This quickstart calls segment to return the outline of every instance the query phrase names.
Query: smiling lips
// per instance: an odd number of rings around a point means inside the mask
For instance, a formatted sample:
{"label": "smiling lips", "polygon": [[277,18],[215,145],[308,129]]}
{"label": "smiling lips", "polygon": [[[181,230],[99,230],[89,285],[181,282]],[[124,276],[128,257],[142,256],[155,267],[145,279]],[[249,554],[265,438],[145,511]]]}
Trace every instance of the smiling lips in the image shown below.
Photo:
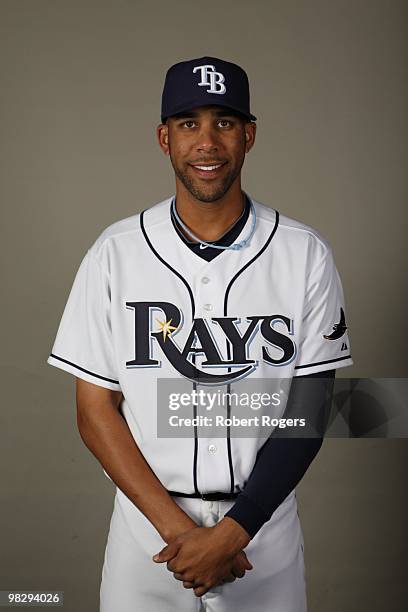
{"label": "smiling lips", "polygon": [[209,163],[203,164],[190,164],[190,165],[200,177],[208,178],[212,178],[218,175],[221,167],[225,165],[226,162],[214,162],[210,164]]}

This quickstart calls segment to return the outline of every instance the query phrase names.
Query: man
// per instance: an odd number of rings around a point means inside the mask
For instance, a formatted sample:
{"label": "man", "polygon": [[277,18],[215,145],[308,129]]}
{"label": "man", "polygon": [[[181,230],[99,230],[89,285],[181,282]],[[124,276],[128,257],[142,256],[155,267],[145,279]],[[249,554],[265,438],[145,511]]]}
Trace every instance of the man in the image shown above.
{"label": "man", "polygon": [[[161,122],[156,131],[162,152],[169,156],[175,173],[176,195],[108,227],[88,250],[77,273],[48,363],[76,375],[78,425],[82,438],[117,487],[102,575],[100,612],[193,610],[224,611],[306,611],[302,530],[298,518],[294,489],[321,446],[327,405],[324,401],[336,368],[351,364],[341,284],[328,244],[312,228],[291,219],[251,198],[241,187],[241,168],[256,139],[256,117],[250,113],[248,77],[241,67],[209,56],[172,65],[167,73],[163,92]],[[310,435],[290,439],[275,427],[270,436],[234,437],[228,424],[221,437],[204,437],[194,425],[191,437],[164,437],[157,435],[163,411],[157,400],[160,380],[177,378],[196,390],[216,385],[230,389],[240,381],[259,382],[259,391],[267,381],[293,381],[284,415],[301,418],[311,406],[315,413]],[[203,415],[196,400],[190,409],[193,419]],[[235,408],[229,399],[227,417],[235,416]]]}

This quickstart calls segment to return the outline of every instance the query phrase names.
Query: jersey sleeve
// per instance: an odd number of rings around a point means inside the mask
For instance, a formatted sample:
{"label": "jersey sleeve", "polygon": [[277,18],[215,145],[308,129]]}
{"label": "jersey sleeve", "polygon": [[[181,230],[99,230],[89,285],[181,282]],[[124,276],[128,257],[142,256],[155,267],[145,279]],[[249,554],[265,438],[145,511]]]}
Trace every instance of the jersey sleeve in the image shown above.
{"label": "jersey sleeve", "polygon": [[89,249],[83,259],[77,272],[62,316],[52,350],[47,360],[48,364],[62,369],[76,376],[94,384],[117,391],[121,391],[114,355],[111,324],[110,291],[108,275],[102,268],[93,250]]}
{"label": "jersey sleeve", "polygon": [[335,265],[331,249],[327,247],[322,257],[311,273],[306,286],[306,292],[299,332],[298,351],[294,375],[302,376],[327,370],[353,365],[350,349],[350,343],[347,330],[346,314],[343,291],[340,277]]}

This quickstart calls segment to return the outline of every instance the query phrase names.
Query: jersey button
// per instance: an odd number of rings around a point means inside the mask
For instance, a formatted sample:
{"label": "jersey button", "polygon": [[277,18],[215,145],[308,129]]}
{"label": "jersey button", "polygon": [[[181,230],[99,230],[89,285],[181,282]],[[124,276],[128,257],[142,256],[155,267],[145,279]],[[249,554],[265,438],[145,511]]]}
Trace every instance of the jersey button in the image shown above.
{"label": "jersey button", "polygon": [[211,443],[208,447],[208,449],[209,453],[213,454],[216,453],[217,449],[216,445],[212,444]]}
{"label": "jersey button", "polygon": [[211,311],[213,308],[212,304],[206,303],[208,304],[204,304],[203,308],[207,311]]}
{"label": "jersey button", "polygon": [[206,276],[203,276],[201,280],[203,284],[208,284],[210,282],[210,278]]}

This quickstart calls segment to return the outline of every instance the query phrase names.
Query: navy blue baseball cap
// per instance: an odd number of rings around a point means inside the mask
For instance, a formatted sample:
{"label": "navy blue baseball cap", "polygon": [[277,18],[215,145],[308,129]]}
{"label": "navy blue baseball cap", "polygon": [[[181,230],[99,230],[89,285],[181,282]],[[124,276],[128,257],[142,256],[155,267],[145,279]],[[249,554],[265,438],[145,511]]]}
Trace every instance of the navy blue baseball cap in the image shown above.
{"label": "navy blue baseball cap", "polygon": [[248,78],[246,72],[236,64],[213,57],[203,57],[196,59],[179,62],[170,67],[166,74],[162,96],[161,115],[161,120],[163,124],[168,117],[200,106],[213,105],[224,106],[240,113],[250,120],[256,121],[256,117],[250,113],[250,99]]}

